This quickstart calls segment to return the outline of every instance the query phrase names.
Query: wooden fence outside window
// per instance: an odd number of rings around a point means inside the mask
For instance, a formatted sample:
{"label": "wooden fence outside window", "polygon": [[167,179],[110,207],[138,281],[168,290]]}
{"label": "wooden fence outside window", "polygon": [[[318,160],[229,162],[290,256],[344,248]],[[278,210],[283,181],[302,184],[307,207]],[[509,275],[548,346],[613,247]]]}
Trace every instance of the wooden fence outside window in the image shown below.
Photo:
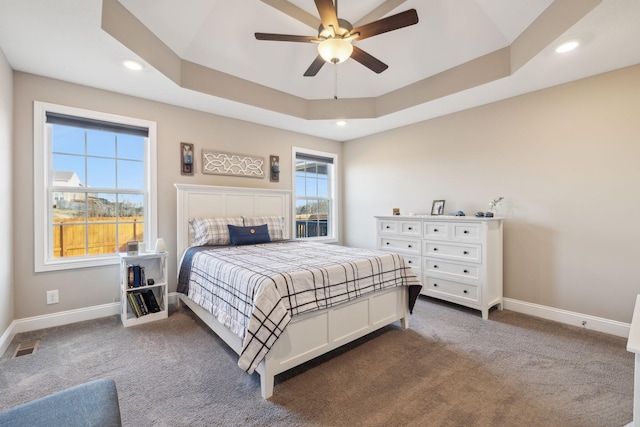
{"label": "wooden fence outside window", "polygon": [[126,252],[126,243],[131,240],[144,241],[144,217],[129,217],[125,219],[121,218],[116,225],[116,217],[102,217],[92,219],[87,223],[84,218],[69,218],[56,221],[53,226],[53,254],[54,258],[91,255],[110,254],[121,252]]}

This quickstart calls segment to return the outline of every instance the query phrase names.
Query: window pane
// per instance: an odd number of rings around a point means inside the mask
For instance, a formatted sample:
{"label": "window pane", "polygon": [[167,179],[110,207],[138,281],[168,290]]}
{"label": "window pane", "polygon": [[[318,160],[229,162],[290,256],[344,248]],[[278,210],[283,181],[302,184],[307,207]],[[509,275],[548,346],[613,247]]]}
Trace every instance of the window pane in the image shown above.
{"label": "window pane", "polygon": [[103,222],[108,221],[115,222],[116,218],[116,195],[112,193],[89,193],[88,195],[89,221],[96,222],[98,221]]}
{"label": "window pane", "polygon": [[71,155],[53,154],[53,171],[52,184],[55,186],[68,186],[77,187],[84,186],[86,182],[85,165],[85,157],[81,156]]}
{"label": "window pane", "polygon": [[317,181],[317,193],[319,197],[329,197],[329,191],[328,180],[324,177],[321,176]]}
{"label": "window pane", "polygon": [[144,163],[138,161],[118,160],[118,188],[122,189],[143,190],[144,188]]}
{"label": "window pane", "polygon": [[[89,225],[89,254],[92,255],[109,254],[116,253],[116,223],[93,223]],[[126,251],[125,247],[124,251]]]}
{"label": "window pane", "polygon": [[120,222],[118,225],[118,252],[127,252],[126,243],[131,240],[140,241],[144,240],[144,222],[133,221],[135,222]]}
{"label": "window pane", "polygon": [[52,194],[53,202],[53,222],[57,224],[62,223],[85,221],[87,208],[86,205],[84,193],[62,192],[57,192]]}
{"label": "window pane", "polygon": [[144,150],[145,138],[131,135],[117,134],[117,146],[118,158],[123,159],[127,159],[143,161],[144,159]]}
{"label": "window pane", "polygon": [[305,195],[305,176],[304,172],[298,172],[300,171],[296,172],[296,180],[295,184],[296,192],[296,197],[303,196]]}
{"label": "window pane", "polygon": [[114,159],[106,159],[102,158],[88,157],[87,160],[87,187],[108,188],[116,188],[116,163]]}
{"label": "window pane", "polygon": [[119,194],[118,199],[119,204],[118,215],[120,221],[131,221],[143,218],[144,212],[144,196],[141,194]]}
{"label": "window pane", "polygon": [[305,183],[305,195],[308,197],[315,197],[318,195],[317,188],[317,179],[309,177],[312,175],[308,175],[306,180]]}
{"label": "window pane", "polygon": [[93,130],[87,130],[87,155],[91,156],[108,157],[113,158],[116,156],[115,133]]}
{"label": "window pane", "polygon": [[83,129],[59,125],[52,125],[52,151],[56,153],[63,153],[85,155],[85,133]]}
{"label": "window pane", "polygon": [[86,228],[84,223],[81,224],[69,224],[53,226],[53,255],[55,258],[59,258],[79,256],[86,256]]}

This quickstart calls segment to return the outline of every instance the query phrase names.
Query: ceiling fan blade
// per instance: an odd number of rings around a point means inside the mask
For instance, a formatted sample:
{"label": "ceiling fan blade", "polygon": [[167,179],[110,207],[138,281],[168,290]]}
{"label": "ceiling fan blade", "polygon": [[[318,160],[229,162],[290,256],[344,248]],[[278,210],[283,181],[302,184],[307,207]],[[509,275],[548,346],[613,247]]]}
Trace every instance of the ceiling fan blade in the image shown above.
{"label": "ceiling fan blade", "polygon": [[302,42],[311,43],[320,41],[317,37],[311,36],[288,35],[284,34],[258,33],[255,33],[255,38],[258,40],[279,41],[294,42]]}
{"label": "ceiling fan blade", "polygon": [[336,10],[332,0],[314,0],[319,13],[322,24],[325,29],[328,29],[332,26],[334,30],[338,30],[339,26]]}
{"label": "ceiling fan blade", "polygon": [[304,75],[306,77],[312,77],[316,75],[322,67],[326,61],[319,55],[316,58],[305,72]]}
{"label": "ceiling fan blade", "polygon": [[354,46],[351,58],[378,74],[384,71],[388,68],[388,65],[384,63],[379,60],[356,46]]}
{"label": "ceiling fan blade", "polygon": [[355,27],[361,26],[365,24],[370,23],[374,21],[379,20],[402,4],[406,2],[406,0],[386,0],[385,2],[373,10],[352,25]]}
{"label": "ceiling fan blade", "polygon": [[395,15],[375,21],[353,29],[350,33],[353,34],[358,33],[360,34],[355,40],[361,40],[380,34],[405,27],[418,23],[418,17],[415,9],[411,9]]}
{"label": "ceiling fan blade", "polygon": [[286,0],[260,0],[264,3],[297,20],[309,26],[317,31],[318,27],[320,24],[318,18]]}

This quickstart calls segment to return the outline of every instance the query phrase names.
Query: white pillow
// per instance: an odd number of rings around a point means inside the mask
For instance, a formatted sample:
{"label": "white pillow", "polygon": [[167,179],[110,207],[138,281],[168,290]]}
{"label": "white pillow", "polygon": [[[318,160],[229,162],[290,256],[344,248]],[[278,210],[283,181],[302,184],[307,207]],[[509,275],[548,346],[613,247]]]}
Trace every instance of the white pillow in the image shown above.
{"label": "white pillow", "polygon": [[284,217],[279,216],[257,217],[243,217],[244,221],[244,226],[257,226],[267,224],[269,234],[271,241],[276,241],[284,239]]}
{"label": "white pillow", "polygon": [[230,237],[227,225],[243,226],[243,217],[235,218],[193,218],[189,220],[190,233],[191,237],[191,246],[214,245],[230,245]]}

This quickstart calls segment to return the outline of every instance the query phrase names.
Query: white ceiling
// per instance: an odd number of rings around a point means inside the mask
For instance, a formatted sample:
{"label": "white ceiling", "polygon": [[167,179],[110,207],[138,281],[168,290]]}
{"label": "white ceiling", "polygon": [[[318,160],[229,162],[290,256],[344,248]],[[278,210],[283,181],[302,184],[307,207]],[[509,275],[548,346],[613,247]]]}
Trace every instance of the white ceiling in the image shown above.
{"label": "white ceiling", "polygon": [[[147,63],[142,72],[135,73],[122,67],[121,60],[125,58],[142,59],[101,28],[102,0],[0,0],[0,46],[13,69],[298,132],[341,141],[348,140],[612,70],[640,63],[640,0],[605,0],[510,76],[379,117],[349,120],[345,127],[337,127],[334,120],[308,120],[183,88]],[[121,4],[180,58],[306,100],[332,99],[334,94],[334,67],[326,63],[315,78],[302,76],[317,54],[314,44],[254,40],[254,32],[276,33],[315,36],[317,31],[259,0],[120,0]],[[377,75],[352,59],[338,65],[337,92],[339,98],[377,98],[512,44],[554,0],[407,0],[385,16],[415,8],[420,19],[417,25],[378,35],[354,44],[389,65],[386,71]],[[362,17],[386,1],[340,0],[338,16],[355,24]],[[576,38],[583,44],[576,50],[560,56],[553,51],[560,42]],[[313,15],[318,16],[313,0],[288,0]]]}

